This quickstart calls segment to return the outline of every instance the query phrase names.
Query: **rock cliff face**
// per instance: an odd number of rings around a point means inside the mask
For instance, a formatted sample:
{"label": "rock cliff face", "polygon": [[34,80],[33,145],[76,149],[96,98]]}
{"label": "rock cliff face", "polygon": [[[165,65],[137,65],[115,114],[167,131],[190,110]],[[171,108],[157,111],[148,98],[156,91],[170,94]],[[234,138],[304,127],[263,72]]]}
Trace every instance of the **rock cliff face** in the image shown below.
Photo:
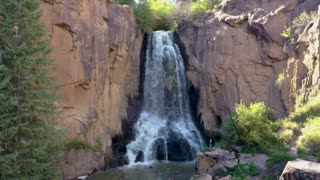
{"label": "rock cliff face", "polygon": [[[241,101],[245,103],[260,101],[264,101],[268,106],[274,110],[274,119],[287,115],[291,110],[291,102],[289,93],[295,89],[290,84],[282,85],[281,90],[275,84],[279,74],[287,68],[291,72],[288,59],[293,55],[283,49],[287,40],[280,35],[286,25],[290,25],[293,18],[305,10],[316,9],[320,1],[318,0],[306,0],[302,1],[296,0],[265,1],[257,0],[232,0],[218,10],[203,18],[190,22],[184,22],[179,25],[178,30],[178,34],[183,45],[188,65],[187,75],[193,87],[199,91],[199,99],[197,110],[201,118],[202,125],[208,134],[212,131],[220,131],[222,126],[234,111],[235,105]],[[310,51],[317,53],[317,57],[319,57],[319,46],[318,41],[310,40],[309,36],[319,40],[319,32],[306,36],[307,41],[317,42],[309,47]],[[305,71],[300,74],[292,75],[288,75],[291,79],[297,76],[300,78],[308,71]],[[312,27],[320,31],[315,22]],[[298,64],[296,60],[293,64]],[[311,71],[315,73],[319,71]]]}
{"label": "rock cliff face", "polygon": [[308,24],[303,33],[299,35],[299,38],[296,44],[291,46],[286,49],[292,55],[287,62],[287,66],[283,73],[285,77],[281,85],[281,89],[282,97],[289,112],[293,112],[297,106],[300,106],[309,100],[316,95],[319,90],[320,86],[320,64],[319,66],[320,58],[320,8],[318,12],[317,18]]}
{"label": "rock cliff face", "polygon": [[142,44],[143,36],[138,28],[134,19],[132,9],[116,5],[106,0],[45,0],[42,6],[43,14],[42,21],[45,22],[49,37],[54,48],[53,57],[58,67],[55,74],[62,86],[60,92],[61,98],[57,105],[62,108],[63,112],[57,122],[58,128],[66,128],[68,139],[81,139],[90,144],[94,145],[101,141],[101,152],[92,152],[88,150],[72,150],[65,153],[61,166],[62,171],[65,177],[69,178],[91,173],[92,171],[101,169],[108,165],[112,155],[112,138],[122,134],[122,120],[126,119],[128,103],[128,98],[132,98],[138,94],[140,70],[140,51]]}

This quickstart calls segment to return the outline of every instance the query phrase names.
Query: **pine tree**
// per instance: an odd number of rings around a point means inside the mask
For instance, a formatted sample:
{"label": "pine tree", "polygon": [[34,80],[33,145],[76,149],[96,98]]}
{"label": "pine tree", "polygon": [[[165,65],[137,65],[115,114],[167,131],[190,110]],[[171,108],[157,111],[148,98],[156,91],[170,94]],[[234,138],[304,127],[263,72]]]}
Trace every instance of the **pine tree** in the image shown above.
{"label": "pine tree", "polygon": [[60,179],[61,175],[56,165],[58,159],[61,154],[63,146],[63,133],[54,130],[53,123],[57,113],[57,108],[54,102],[58,99],[55,93],[57,89],[55,80],[51,76],[53,69],[52,60],[49,56],[51,52],[49,46],[49,42],[45,37],[45,30],[44,25],[39,22],[41,15],[40,8],[41,0],[0,0],[0,179]]}

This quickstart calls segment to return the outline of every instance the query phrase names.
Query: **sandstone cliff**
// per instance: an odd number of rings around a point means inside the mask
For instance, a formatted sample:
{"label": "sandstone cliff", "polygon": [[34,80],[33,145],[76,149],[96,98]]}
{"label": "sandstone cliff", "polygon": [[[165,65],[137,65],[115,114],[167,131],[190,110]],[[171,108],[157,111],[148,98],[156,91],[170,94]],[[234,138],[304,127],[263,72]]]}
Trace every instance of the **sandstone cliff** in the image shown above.
{"label": "sandstone cliff", "polygon": [[65,177],[70,178],[91,173],[92,171],[102,169],[109,163],[112,153],[112,137],[122,134],[122,120],[125,119],[127,114],[128,98],[138,95],[140,69],[140,50],[142,45],[143,37],[142,32],[138,29],[134,19],[132,9],[116,5],[106,0],[45,0],[42,6],[43,14],[42,20],[45,24],[54,49],[53,53],[53,57],[58,67],[55,74],[62,86],[60,92],[61,98],[58,104],[62,108],[63,112],[57,122],[58,128],[66,128],[68,139],[81,139],[88,143],[93,145],[100,141],[102,146],[101,152],[92,152],[89,150],[73,150],[66,152],[61,163],[61,168]]}
{"label": "sandstone cliff", "polygon": [[[309,73],[308,77],[317,76],[310,79],[306,84],[318,84],[315,79],[319,79],[318,70],[305,70],[297,72],[293,69],[301,68],[295,64],[299,64],[299,60],[288,61],[293,55],[287,51],[283,50],[288,41],[280,35],[286,25],[290,25],[294,17],[298,15],[305,10],[316,9],[320,1],[318,0],[306,0],[302,1],[296,0],[267,1],[247,0],[232,0],[218,10],[203,18],[190,22],[184,22],[180,24],[177,31],[181,42],[184,46],[184,50],[188,64],[187,75],[193,87],[199,90],[199,99],[197,111],[201,118],[202,125],[208,134],[212,131],[220,131],[222,126],[234,111],[235,104],[242,101],[246,103],[258,101],[264,101],[273,111],[274,118],[283,117],[292,111],[292,91],[301,88],[301,82],[306,78],[304,75]],[[307,64],[312,64],[313,69],[319,69],[319,56],[319,41],[313,39],[319,39],[319,32],[308,34],[307,41],[312,42],[307,50],[317,54],[315,59],[313,55],[308,55],[312,60]],[[287,67],[288,85],[283,84],[281,89],[276,86],[275,82],[281,72],[285,71]],[[291,78],[299,81],[295,87],[291,85]],[[318,26],[315,22],[310,29],[317,29],[313,31],[320,31]]]}

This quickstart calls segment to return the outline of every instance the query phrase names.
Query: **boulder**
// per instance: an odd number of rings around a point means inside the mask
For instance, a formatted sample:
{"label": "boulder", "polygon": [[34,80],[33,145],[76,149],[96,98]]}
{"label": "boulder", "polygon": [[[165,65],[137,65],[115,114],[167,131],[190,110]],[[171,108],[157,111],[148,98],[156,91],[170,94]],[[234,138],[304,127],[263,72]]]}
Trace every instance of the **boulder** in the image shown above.
{"label": "boulder", "polygon": [[232,180],[232,176],[228,175],[230,176],[223,177],[218,179],[219,180]]}
{"label": "boulder", "polygon": [[[196,169],[199,174],[207,173],[209,170],[210,169],[214,167],[219,161],[220,160],[220,156],[216,156],[216,154],[213,156],[211,156],[207,155],[207,151],[206,153],[200,152],[198,152],[196,156]],[[214,154],[210,152],[209,154],[213,155],[211,154]]]}
{"label": "boulder", "polygon": [[320,164],[315,162],[308,161],[299,159],[298,159],[294,161],[289,161],[286,166],[280,178],[280,180],[316,180],[320,179]]}
{"label": "boulder", "polygon": [[139,151],[134,162],[144,162],[144,155],[143,151]]}
{"label": "boulder", "polygon": [[200,175],[195,175],[190,178],[190,180],[212,180],[213,179],[212,176],[211,176],[207,174],[202,174]]}
{"label": "boulder", "polygon": [[167,144],[168,160],[173,161],[185,161],[192,160],[194,157],[194,155],[189,144],[187,140],[182,137],[183,136],[170,130],[169,137],[167,140]]}

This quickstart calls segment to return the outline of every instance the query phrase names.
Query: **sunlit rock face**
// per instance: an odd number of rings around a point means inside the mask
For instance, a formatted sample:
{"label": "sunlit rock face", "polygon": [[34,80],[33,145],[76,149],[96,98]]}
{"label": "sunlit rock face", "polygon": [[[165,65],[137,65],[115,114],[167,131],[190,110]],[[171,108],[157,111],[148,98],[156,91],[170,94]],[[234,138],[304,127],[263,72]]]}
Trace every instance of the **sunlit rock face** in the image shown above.
{"label": "sunlit rock face", "polygon": [[[241,101],[245,103],[260,101],[265,102],[269,107],[273,109],[273,118],[283,117],[292,111],[292,107],[295,103],[290,100],[294,94],[288,95],[288,92],[302,87],[293,88],[290,81],[279,88],[275,84],[279,74],[284,71],[290,64],[288,60],[291,57],[298,58],[294,54],[284,50],[287,40],[280,35],[285,27],[292,23],[292,19],[305,10],[307,11],[318,8],[319,0],[307,0],[303,1],[293,0],[270,1],[246,0],[232,0],[216,11],[203,18],[197,20],[180,23],[177,30],[181,43],[184,47],[184,54],[187,58],[187,76],[191,83],[199,92],[197,111],[201,118],[202,125],[208,134],[212,131],[221,131],[221,128],[234,112],[235,104]],[[305,72],[314,72],[310,68],[302,73],[296,73],[300,79],[296,81],[303,82]],[[312,48],[317,51],[312,50],[319,58],[319,52],[316,48]],[[314,46],[319,47],[317,44],[312,44],[309,49]],[[319,31],[314,33],[319,35]],[[313,37],[318,38],[315,34]],[[312,28],[316,28],[314,24]]]}
{"label": "sunlit rock face", "polygon": [[67,129],[67,135],[69,139],[81,139],[90,144],[95,145],[99,140],[101,143],[101,152],[91,152],[87,150],[73,150],[66,153],[61,164],[61,168],[65,177],[69,178],[91,173],[92,171],[101,169],[110,164],[111,155],[112,137],[122,134],[122,119],[126,119],[128,102],[128,97],[132,97],[138,94],[139,81],[140,51],[142,44],[143,35],[138,29],[134,19],[132,9],[112,4],[106,0],[57,0],[53,1],[45,1],[42,6],[43,15],[42,20],[46,25],[48,35],[54,50],[52,55],[58,68],[54,75],[63,86],[59,92],[61,97],[57,105],[64,110],[57,121],[57,127]]}

